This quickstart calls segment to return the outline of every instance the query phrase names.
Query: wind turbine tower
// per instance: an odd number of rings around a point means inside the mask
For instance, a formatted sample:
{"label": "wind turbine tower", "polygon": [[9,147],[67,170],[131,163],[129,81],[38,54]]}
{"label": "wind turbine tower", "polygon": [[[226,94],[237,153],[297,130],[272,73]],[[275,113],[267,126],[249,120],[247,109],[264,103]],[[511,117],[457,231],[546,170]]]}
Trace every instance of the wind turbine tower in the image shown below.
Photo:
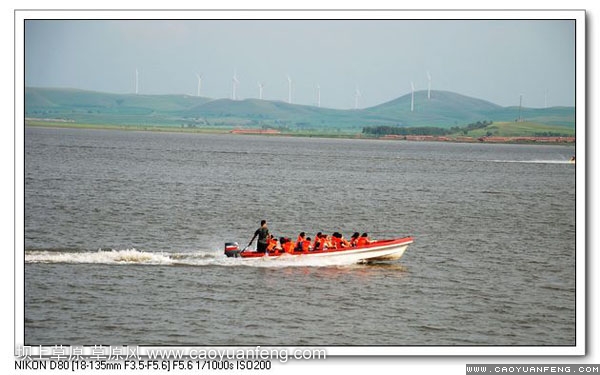
{"label": "wind turbine tower", "polygon": [[197,97],[201,96],[200,95],[201,89],[201,84],[202,76],[197,73],[196,72],[196,76],[198,80],[197,91]]}
{"label": "wind turbine tower", "polygon": [[430,92],[431,94],[431,76],[429,72],[430,71],[427,71],[428,83],[428,92],[427,97],[429,101],[431,97]]}
{"label": "wind turbine tower", "polygon": [[355,109],[358,109],[359,101],[360,96],[361,98],[361,93],[357,85],[355,92]]}
{"label": "wind turbine tower", "polygon": [[264,84],[260,82],[258,82],[259,94],[259,99],[262,100],[263,98],[263,94]]}
{"label": "wind turbine tower", "polygon": [[239,81],[237,78],[237,74],[235,70],[234,69],[234,74],[232,78],[232,100],[237,100],[236,91],[238,83],[239,85]]}
{"label": "wind turbine tower", "polygon": [[290,76],[288,74],[287,78],[288,82],[288,103],[291,104],[292,102],[292,80]]}
{"label": "wind turbine tower", "polygon": [[317,91],[317,107],[320,107],[321,105],[321,95],[320,86],[318,83],[316,87]]}
{"label": "wind turbine tower", "polygon": [[522,120],[521,116],[522,104],[523,94],[520,94],[519,108],[518,117],[518,122],[521,122]]}
{"label": "wind turbine tower", "polygon": [[138,70],[136,67],[135,72],[135,92],[136,96],[138,94],[139,82],[139,77]]}
{"label": "wind turbine tower", "polygon": [[415,87],[414,89],[414,84],[411,80],[411,112],[415,111],[414,110],[414,93]]}

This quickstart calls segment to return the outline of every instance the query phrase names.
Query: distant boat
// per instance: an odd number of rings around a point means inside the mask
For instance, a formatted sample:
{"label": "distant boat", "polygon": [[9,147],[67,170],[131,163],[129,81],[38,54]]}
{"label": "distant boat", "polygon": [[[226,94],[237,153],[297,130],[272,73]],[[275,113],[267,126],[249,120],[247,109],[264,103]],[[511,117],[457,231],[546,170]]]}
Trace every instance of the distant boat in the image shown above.
{"label": "distant boat", "polygon": [[574,164],[575,164],[575,156],[573,156],[569,159],[569,163]]}

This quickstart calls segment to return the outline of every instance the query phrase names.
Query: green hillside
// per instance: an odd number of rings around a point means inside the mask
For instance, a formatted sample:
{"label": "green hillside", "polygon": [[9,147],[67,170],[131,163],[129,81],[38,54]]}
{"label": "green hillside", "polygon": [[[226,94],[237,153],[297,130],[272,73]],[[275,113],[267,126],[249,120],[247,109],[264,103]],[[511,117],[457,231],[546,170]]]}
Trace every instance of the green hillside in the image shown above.
{"label": "green hillside", "polygon": [[71,89],[25,88],[25,116],[31,118],[57,118],[92,124],[123,124],[128,125],[151,124],[179,125],[182,121],[181,114],[190,108],[206,102],[211,99],[184,95],[151,95],[113,94]]}
{"label": "green hillside", "polygon": [[279,127],[297,129],[314,129],[331,127],[340,128],[359,128],[364,121],[356,111],[328,109],[311,106],[291,104],[280,101],[270,101],[254,99],[248,99],[240,101],[234,101],[227,99],[218,99],[195,107],[185,114],[190,117],[201,117],[217,119],[224,121],[229,118],[248,121],[255,125],[271,127]]}
{"label": "green hillside", "polygon": [[528,108],[522,108],[520,112],[518,107],[501,107],[499,110],[489,112],[489,116],[497,122],[504,121],[509,122],[513,122],[520,117],[523,121],[559,126],[566,126],[574,128],[575,122],[575,111],[574,107],[553,107],[544,109]]}
{"label": "green hillside", "polygon": [[498,122],[513,122],[520,117],[528,122],[574,128],[574,107],[557,107],[542,109],[504,107],[485,101],[446,91],[432,91],[429,100],[426,91],[415,92],[414,108],[411,112],[411,94],[405,95],[389,102],[369,108],[356,110],[340,110],[293,104],[277,101],[250,99],[235,101],[227,99],[215,99],[185,95],[151,95],[113,94],[71,89],[33,88],[25,88],[25,114],[26,118],[53,119],[89,124],[193,127],[239,127],[274,128],[291,131],[330,130],[360,131],[364,126],[399,126],[403,127],[430,126],[446,128],[461,126],[479,121]]}
{"label": "green hillside", "polygon": [[504,137],[527,136],[575,136],[575,129],[573,128],[548,124],[544,124],[532,122],[516,122],[496,122],[482,129],[476,129],[468,132],[466,135],[473,137],[479,137],[488,135]]}
{"label": "green hillside", "polygon": [[364,110],[383,119],[397,119],[399,126],[432,126],[449,127],[484,120],[489,120],[489,113],[500,111],[502,107],[489,102],[445,91],[432,91],[429,100],[427,96],[427,91],[417,91],[414,95],[414,108],[411,112],[411,94],[406,95],[389,102]]}

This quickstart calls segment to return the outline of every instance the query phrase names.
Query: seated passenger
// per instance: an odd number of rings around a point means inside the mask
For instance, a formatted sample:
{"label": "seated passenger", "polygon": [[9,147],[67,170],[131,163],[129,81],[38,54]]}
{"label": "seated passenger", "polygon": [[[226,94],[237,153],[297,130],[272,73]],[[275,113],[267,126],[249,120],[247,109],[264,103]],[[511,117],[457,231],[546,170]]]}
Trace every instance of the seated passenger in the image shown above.
{"label": "seated passenger", "polygon": [[311,238],[309,237],[304,241],[302,243],[302,252],[304,253],[308,253],[311,249]]}
{"label": "seated passenger", "polygon": [[277,240],[274,235],[269,235],[268,237],[267,248],[267,252],[272,253],[277,253],[277,249],[276,248],[277,244]]}
{"label": "seated passenger", "polygon": [[342,236],[340,233],[336,232],[334,232],[331,237],[331,240],[332,246],[334,249],[338,249],[342,247],[342,242],[341,240]]}
{"label": "seated passenger", "polygon": [[333,249],[334,247],[332,240],[332,237],[325,234],[323,234],[322,237],[322,250],[326,250]]}
{"label": "seated passenger", "polygon": [[348,247],[350,246],[350,243],[346,240],[345,239],[341,233],[335,232],[332,236],[332,238],[333,246],[337,249]]}
{"label": "seated passenger", "polygon": [[312,245],[312,250],[314,251],[321,250],[322,248],[322,242],[321,235],[322,237],[322,232],[318,232],[315,237],[315,239]]}
{"label": "seated passenger", "polygon": [[361,235],[357,232],[353,232],[355,233],[351,236],[350,245],[352,247],[356,247],[357,245],[358,240],[360,236]]}
{"label": "seated passenger", "polygon": [[285,238],[285,243],[282,247],[284,251],[290,254],[293,254],[295,247],[295,243],[289,238]]}
{"label": "seated passenger", "polygon": [[299,235],[295,244],[295,251],[302,251],[303,247],[303,242],[305,242],[305,236],[306,238],[305,232],[301,232]]}
{"label": "seated passenger", "polygon": [[357,245],[358,247],[367,245],[371,243],[371,241],[369,238],[367,233],[363,233],[359,239],[358,238]]}
{"label": "seated passenger", "polygon": [[343,236],[342,234],[341,236],[341,246],[344,248],[350,247],[350,242],[346,240]]}
{"label": "seated passenger", "polygon": [[281,249],[281,252],[284,253],[289,252],[287,251],[288,247],[286,244],[287,243],[287,239],[284,237],[280,237],[279,241]]}

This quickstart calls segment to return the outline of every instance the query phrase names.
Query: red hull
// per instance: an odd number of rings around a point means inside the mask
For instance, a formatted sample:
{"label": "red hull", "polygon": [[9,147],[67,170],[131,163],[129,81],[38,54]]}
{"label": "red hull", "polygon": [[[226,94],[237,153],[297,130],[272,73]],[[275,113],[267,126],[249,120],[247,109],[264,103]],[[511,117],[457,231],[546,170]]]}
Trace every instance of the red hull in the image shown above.
{"label": "red hull", "polygon": [[[382,240],[374,241],[370,244],[359,247],[349,247],[334,249],[321,250],[305,252],[295,252],[291,254],[283,252],[269,252],[268,256],[279,256],[285,254],[289,256],[308,256],[320,254],[336,254],[343,255],[344,252],[354,252],[357,250],[375,250],[382,247],[388,247],[392,245],[396,245],[409,244],[413,242],[413,238],[411,237],[398,238],[400,239]],[[243,258],[260,258],[265,256],[265,253],[259,253],[255,251],[242,251],[239,255]]]}

